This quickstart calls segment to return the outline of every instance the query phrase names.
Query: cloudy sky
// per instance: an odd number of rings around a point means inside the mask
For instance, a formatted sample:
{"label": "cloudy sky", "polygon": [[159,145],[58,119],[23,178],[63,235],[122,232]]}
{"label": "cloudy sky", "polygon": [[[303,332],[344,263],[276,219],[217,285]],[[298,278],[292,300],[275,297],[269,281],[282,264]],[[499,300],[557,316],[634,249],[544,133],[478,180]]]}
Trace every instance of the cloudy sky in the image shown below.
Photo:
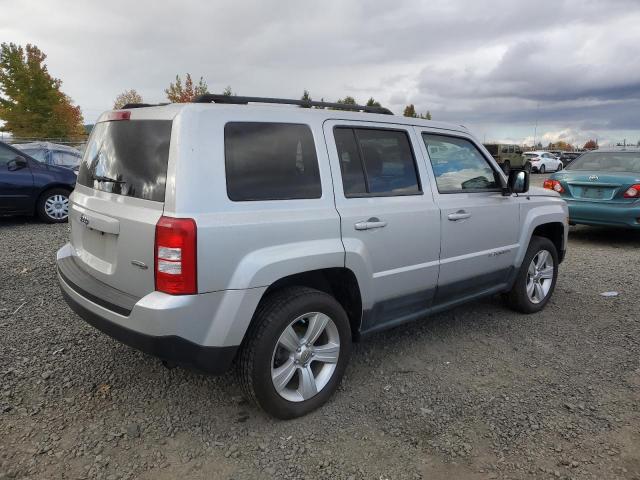
{"label": "cloudy sky", "polygon": [[580,143],[595,137],[601,143],[640,140],[640,0],[424,0],[325,0],[312,2],[299,0],[232,0],[163,2],[146,0],[76,1],[0,0],[0,41],[35,44],[47,54],[50,73],[63,80],[63,89],[82,109],[86,122],[91,124],[103,110],[110,108],[118,92],[135,87],[148,103],[165,100],[163,91],[177,73],[204,77],[213,93],[229,85],[240,95],[299,97],[306,87],[314,99],[334,100],[349,94],[364,103],[371,95],[400,115],[406,103],[414,103],[418,111],[430,110],[434,119],[466,124],[482,140],[506,140],[532,143],[534,134],[544,143],[560,139]]}

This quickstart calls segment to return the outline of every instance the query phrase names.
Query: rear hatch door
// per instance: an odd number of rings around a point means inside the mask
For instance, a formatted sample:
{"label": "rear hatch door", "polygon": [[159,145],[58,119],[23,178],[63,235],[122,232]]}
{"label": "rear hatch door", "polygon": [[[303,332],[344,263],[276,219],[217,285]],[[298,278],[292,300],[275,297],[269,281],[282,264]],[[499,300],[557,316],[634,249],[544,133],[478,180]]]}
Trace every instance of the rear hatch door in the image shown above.
{"label": "rear hatch door", "polygon": [[71,229],[71,243],[76,253],[75,260],[79,267],[105,284],[135,296],[142,297],[154,290],[154,257],[155,225],[163,214],[172,123],[170,119],[143,119],[105,120],[94,125],[78,174],[77,187],[71,197],[70,225]]}

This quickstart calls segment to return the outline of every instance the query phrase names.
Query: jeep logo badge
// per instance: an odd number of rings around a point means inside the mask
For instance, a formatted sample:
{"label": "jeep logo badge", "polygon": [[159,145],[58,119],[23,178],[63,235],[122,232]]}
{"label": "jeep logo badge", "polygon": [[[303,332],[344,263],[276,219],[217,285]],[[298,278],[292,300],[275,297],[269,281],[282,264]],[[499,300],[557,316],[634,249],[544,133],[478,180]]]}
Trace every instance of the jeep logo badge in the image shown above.
{"label": "jeep logo badge", "polygon": [[596,175],[591,175],[590,177],[589,175],[589,180],[594,181],[596,181],[600,178]]}
{"label": "jeep logo badge", "polygon": [[80,219],[79,219],[81,223],[85,224],[85,226],[88,226],[89,224],[89,219],[83,214],[81,214]]}

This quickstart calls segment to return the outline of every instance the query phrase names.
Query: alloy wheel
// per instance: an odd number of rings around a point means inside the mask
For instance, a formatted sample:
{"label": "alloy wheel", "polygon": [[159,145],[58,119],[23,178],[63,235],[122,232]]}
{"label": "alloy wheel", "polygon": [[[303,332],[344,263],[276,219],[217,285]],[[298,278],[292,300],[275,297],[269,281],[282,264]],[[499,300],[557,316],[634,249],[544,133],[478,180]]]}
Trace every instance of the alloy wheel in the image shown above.
{"label": "alloy wheel", "polygon": [[274,388],[282,398],[292,402],[300,402],[308,400],[320,392],[329,382],[335,372],[340,352],[340,338],[338,330],[334,322],[328,315],[318,312],[310,312],[298,317],[286,327],[280,336],[274,349],[271,366],[271,376]]}
{"label": "alloy wheel", "polygon": [[543,301],[549,293],[553,280],[555,268],[553,257],[549,251],[545,250],[540,250],[533,258],[529,266],[527,274],[526,290],[528,298],[532,303],[537,304]]}
{"label": "alloy wheel", "polygon": [[44,205],[44,209],[46,214],[51,218],[55,220],[62,220],[68,218],[69,199],[65,196],[60,194],[56,194],[47,198]]}

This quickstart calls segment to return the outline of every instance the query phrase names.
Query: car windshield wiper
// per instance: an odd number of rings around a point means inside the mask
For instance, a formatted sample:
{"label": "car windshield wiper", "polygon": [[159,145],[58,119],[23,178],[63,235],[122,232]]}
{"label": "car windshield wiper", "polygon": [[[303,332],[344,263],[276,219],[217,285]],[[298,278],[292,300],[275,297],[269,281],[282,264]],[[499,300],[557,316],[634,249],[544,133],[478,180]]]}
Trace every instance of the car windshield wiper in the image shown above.
{"label": "car windshield wiper", "polygon": [[125,181],[119,180],[104,176],[97,176],[95,174],[92,178],[95,180],[103,182],[113,183],[120,184],[126,183]]}

